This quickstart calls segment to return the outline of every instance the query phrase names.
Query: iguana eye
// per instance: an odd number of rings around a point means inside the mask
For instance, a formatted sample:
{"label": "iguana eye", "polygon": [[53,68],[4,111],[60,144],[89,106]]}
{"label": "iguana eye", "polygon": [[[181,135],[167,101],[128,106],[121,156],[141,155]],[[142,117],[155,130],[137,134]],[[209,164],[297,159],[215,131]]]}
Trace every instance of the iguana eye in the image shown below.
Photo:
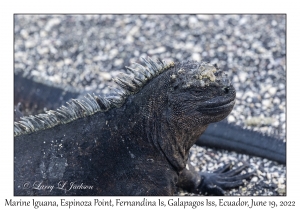
{"label": "iguana eye", "polygon": [[190,90],[191,94],[195,95],[199,95],[203,93],[201,90],[193,89],[195,90]]}

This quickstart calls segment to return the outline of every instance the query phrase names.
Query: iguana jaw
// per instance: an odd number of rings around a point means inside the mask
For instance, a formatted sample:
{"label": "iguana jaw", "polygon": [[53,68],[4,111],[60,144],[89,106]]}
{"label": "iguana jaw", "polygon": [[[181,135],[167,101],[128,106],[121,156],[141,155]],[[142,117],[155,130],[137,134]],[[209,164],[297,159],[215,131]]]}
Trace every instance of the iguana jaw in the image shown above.
{"label": "iguana jaw", "polygon": [[[225,111],[229,110],[231,111],[235,103],[235,99],[228,99],[226,101],[225,97],[221,97],[222,99],[220,100],[220,97],[217,98],[216,98],[206,101],[199,106],[197,110],[203,112],[210,112],[221,111]],[[220,102],[218,101],[222,101],[223,102]]]}

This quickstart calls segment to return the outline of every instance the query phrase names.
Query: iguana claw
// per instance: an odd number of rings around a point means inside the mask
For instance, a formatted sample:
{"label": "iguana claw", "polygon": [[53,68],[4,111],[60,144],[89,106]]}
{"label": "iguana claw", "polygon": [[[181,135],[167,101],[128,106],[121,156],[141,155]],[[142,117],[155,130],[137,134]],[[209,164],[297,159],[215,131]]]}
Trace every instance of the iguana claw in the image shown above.
{"label": "iguana claw", "polygon": [[247,165],[243,165],[235,169],[231,170],[230,171],[231,166],[232,165],[228,164],[218,169],[214,172],[212,173],[200,172],[199,174],[201,178],[201,181],[197,189],[197,191],[202,193],[203,194],[224,195],[225,195],[224,189],[233,188],[243,185],[243,179],[247,179],[250,178],[253,174],[253,172],[248,173],[240,175],[238,175],[240,172],[248,167]]}

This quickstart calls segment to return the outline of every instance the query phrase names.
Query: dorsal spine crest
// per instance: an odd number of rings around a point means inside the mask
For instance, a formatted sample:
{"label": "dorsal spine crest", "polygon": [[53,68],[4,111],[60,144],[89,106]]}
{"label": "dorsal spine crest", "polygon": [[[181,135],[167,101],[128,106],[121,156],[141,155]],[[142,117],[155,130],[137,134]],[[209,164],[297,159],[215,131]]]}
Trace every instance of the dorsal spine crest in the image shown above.
{"label": "dorsal spine crest", "polygon": [[115,107],[121,107],[124,103],[128,96],[128,95],[135,94],[149,81],[158,75],[175,66],[174,62],[168,63],[159,59],[156,62],[149,58],[142,58],[146,66],[136,63],[135,62],[136,68],[126,67],[126,69],[133,73],[133,77],[127,74],[122,74],[114,81],[120,86],[113,89],[115,94],[103,97],[88,94],[83,98],[85,100],[73,99],[66,103],[66,106],[62,106],[56,110],[52,110],[46,111],[46,114],[41,114],[22,117],[20,121],[14,123],[14,136],[20,136],[18,135],[29,134],[41,130],[48,129],[60,124],[65,124],[80,118],[93,115],[98,112],[105,112]]}

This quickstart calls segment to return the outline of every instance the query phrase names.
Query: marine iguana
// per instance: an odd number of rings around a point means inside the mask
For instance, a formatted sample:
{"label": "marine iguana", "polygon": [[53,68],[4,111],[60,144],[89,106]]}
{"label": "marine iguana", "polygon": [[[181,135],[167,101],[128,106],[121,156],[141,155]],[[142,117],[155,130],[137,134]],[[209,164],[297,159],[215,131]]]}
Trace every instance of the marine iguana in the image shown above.
{"label": "marine iguana", "polygon": [[[196,192],[224,195],[223,188],[236,187],[243,184],[242,180],[251,177],[251,173],[237,175],[248,166],[242,166],[230,171],[228,164],[214,173],[199,173],[190,168],[190,164],[186,167],[189,150],[210,123],[222,120],[229,114],[235,104],[235,90],[216,65],[191,61],[167,64],[159,59],[156,63],[150,59],[144,59],[146,67],[139,64],[134,68],[126,67],[133,73],[134,77],[124,74],[115,81],[121,86],[116,89],[116,94],[105,97],[87,95],[85,100],[73,100],[55,111],[51,110],[43,114],[21,118],[20,122],[15,122],[14,155],[14,195],[173,195],[176,185]],[[71,187],[72,183],[76,185],[76,189]],[[48,186],[55,186],[51,191]]]}
{"label": "marine iguana", "polygon": [[[205,146],[229,150],[235,151],[241,153],[265,158],[276,161],[283,164],[286,164],[286,143],[276,137],[265,135],[259,132],[255,132],[235,125],[221,121],[219,122],[210,124],[203,134],[200,137],[195,144],[199,146]],[[38,81],[24,77],[23,75],[15,74],[14,77],[14,99],[16,108],[15,109],[15,121],[18,121],[23,114],[29,115],[42,113],[44,109],[54,109],[58,108],[66,102],[73,98],[82,98],[87,93],[68,87],[58,87],[51,84],[44,84],[44,82]]]}

